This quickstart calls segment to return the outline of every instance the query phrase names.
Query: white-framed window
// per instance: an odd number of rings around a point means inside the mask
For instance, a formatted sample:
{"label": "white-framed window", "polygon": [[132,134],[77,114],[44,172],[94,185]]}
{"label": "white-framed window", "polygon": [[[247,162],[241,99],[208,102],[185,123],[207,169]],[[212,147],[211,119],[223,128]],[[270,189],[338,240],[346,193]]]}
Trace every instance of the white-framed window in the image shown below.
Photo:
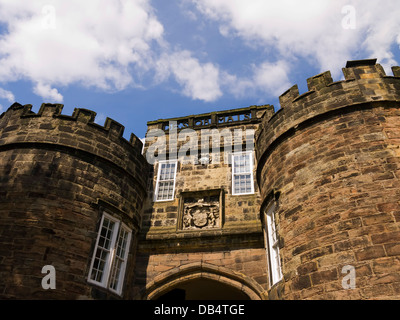
{"label": "white-framed window", "polygon": [[278,282],[282,280],[282,274],[280,257],[279,252],[279,246],[278,235],[277,233],[275,219],[276,203],[271,204],[264,213],[264,232],[265,244],[269,265],[269,270],[270,286],[272,286]]}
{"label": "white-framed window", "polygon": [[250,152],[241,152],[232,154],[232,194],[235,195],[251,194],[254,193],[253,167],[253,154],[250,150]]}
{"label": "white-framed window", "polygon": [[126,225],[119,220],[104,212],[101,222],[91,263],[89,271],[88,282],[95,284],[108,289],[116,294],[121,295],[122,293],[123,283],[131,238],[132,232]]}
{"label": "white-framed window", "polygon": [[168,161],[160,161],[158,165],[158,170],[156,186],[155,190],[155,194],[154,201],[169,201],[174,199],[175,183],[177,167],[177,160],[172,160]]}

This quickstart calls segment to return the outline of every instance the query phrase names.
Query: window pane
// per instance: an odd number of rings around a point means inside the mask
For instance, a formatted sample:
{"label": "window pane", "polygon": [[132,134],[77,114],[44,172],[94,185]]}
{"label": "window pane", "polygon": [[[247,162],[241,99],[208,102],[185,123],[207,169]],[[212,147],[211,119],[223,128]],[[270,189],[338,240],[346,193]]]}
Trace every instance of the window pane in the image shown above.
{"label": "window pane", "polygon": [[240,177],[239,175],[235,175],[234,178],[234,193],[239,193],[240,187]]}
{"label": "window pane", "polygon": [[249,154],[243,154],[235,156],[233,156],[233,165],[234,173],[249,173],[251,170],[251,162],[250,157],[251,159],[251,154],[247,153]]}
{"label": "window pane", "polygon": [[118,240],[117,245],[116,256],[119,257],[124,257],[125,253],[125,250],[127,242],[128,232],[127,232],[123,229],[121,229]]}
{"label": "window pane", "polygon": [[119,285],[123,278],[123,274],[121,273],[126,262],[125,258],[128,249],[128,245],[129,232],[122,228],[121,229],[118,238],[113,265],[112,266],[110,277],[110,282],[109,287],[112,289],[117,291],[119,289]]}
{"label": "window pane", "polygon": [[98,246],[91,274],[91,279],[98,282],[102,282],[103,275],[106,264],[107,261],[109,256],[109,252],[99,247]]}
{"label": "window pane", "polygon": [[160,165],[159,169],[160,171],[157,183],[158,184],[157,189],[156,201],[157,200],[172,200],[173,198],[174,185],[175,181],[176,162],[174,163],[162,163],[158,164]]}
{"label": "window pane", "polygon": [[98,246],[103,248],[105,249],[109,249],[111,244],[112,234],[113,236],[113,231],[115,224],[116,223],[108,219],[104,218],[103,225],[100,236]]}
{"label": "window pane", "polygon": [[159,180],[162,181],[168,180],[172,180],[174,179],[175,171],[176,164],[174,163],[163,163],[161,164],[160,165],[160,173]]}
{"label": "window pane", "polygon": [[159,182],[159,186],[158,191],[157,200],[164,200],[171,199],[173,195],[173,193],[174,181],[167,181],[163,182]]}
{"label": "window pane", "polygon": [[175,168],[176,164],[174,163],[175,164],[171,164],[169,179],[173,180],[175,175]]}
{"label": "window pane", "polygon": [[166,178],[167,171],[166,164],[161,164],[160,173],[160,180],[165,180]]}
{"label": "window pane", "polygon": [[118,286],[120,273],[121,269],[122,261],[118,258],[116,258],[113,265],[111,273],[110,281],[110,285],[109,287],[114,290],[117,290]]}
{"label": "window pane", "polygon": [[245,190],[246,188],[245,192],[247,193],[251,192],[251,175],[247,174],[246,176],[245,174]]}
{"label": "window pane", "polygon": [[233,159],[233,163],[234,173],[239,173],[239,156],[234,156]]}
{"label": "window pane", "polygon": [[244,194],[253,193],[252,161],[252,153],[240,153],[242,154],[233,155],[232,160],[233,158],[233,163],[232,167],[233,173],[233,185],[232,189],[234,194]]}
{"label": "window pane", "polygon": [[240,173],[246,172],[245,171],[245,155],[241,155],[240,158]]}
{"label": "window pane", "polygon": [[245,174],[237,175],[239,174],[235,175],[234,176],[234,183],[233,187],[234,189],[234,193],[251,193],[252,191],[252,182],[251,175],[249,174]]}
{"label": "window pane", "polygon": [[103,278],[107,264],[109,260],[110,256],[110,249],[114,231],[116,225],[115,222],[105,217],[104,216],[103,220],[98,241],[94,258],[93,265],[90,276],[90,279],[99,282],[103,282]]}

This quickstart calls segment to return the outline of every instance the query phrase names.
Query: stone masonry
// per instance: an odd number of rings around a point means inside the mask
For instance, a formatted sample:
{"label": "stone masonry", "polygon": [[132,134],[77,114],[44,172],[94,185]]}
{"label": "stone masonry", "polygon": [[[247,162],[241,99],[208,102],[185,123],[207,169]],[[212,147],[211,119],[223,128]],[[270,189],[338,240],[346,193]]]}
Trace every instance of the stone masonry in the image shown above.
{"label": "stone masonry", "polygon": [[[30,105],[13,104],[0,118],[0,299],[162,299],[184,291],[187,297],[209,297],[262,300],[271,299],[293,300],[312,299],[400,299],[400,67],[393,67],[393,76],[388,76],[375,60],[348,61],[343,71],[345,80],[334,82],[329,71],[308,79],[308,92],[301,94],[295,85],[281,96],[279,111],[270,105],[258,106],[148,122],[148,130],[144,146],[134,134],[128,142],[123,137],[123,126],[107,117],[104,127],[94,123],[95,113],[85,109],[76,109],[72,116],[62,115],[62,105],[44,103],[37,113],[32,112]],[[104,213],[126,225],[132,231],[121,295],[88,280]],[[251,154],[253,183],[250,192],[234,194],[231,155],[244,150]],[[157,200],[162,169],[167,167],[162,160],[177,161],[171,195]],[[272,211],[281,278],[273,284],[273,262],[266,217],[269,207]],[[41,287],[43,265],[53,265],[56,271],[56,289],[47,290]],[[354,286],[347,289],[343,283],[349,269],[354,271]],[[209,143],[205,149],[198,143],[202,138]],[[165,148],[156,141],[166,141]]]}
{"label": "stone masonry", "polygon": [[[47,299],[107,298],[112,296],[109,292],[88,284],[87,280],[89,267],[97,235],[99,221],[104,210],[120,218],[137,233],[140,227],[142,203],[146,193],[144,180],[140,173],[148,167],[141,155],[142,143],[133,134],[129,142],[122,138],[123,126],[108,118],[104,128],[94,123],[95,112],[77,108],[72,116],[61,115],[62,105],[43,104],[38,113],[32,113],[30,105],[22,106],[14,103],[0,118],[0,233],[1,237],[0,254],[0,298]],[[41,272],[44,265],[54,265],[56,272],[56,290],[42,290],[41,281],[44,276]],[[128,261],[129,269],[134,266],[134,244]],[[130,269],[126,275],[128,293],[133,274]],[[135,236],[133,241],[138,242]]]}
{"label": "stone masonry", "polygon": [[[256,148],[258,159],[257,177],[264,207],[275,198],[279,205],[276,218],[280,240],[280,250],[284,280],[270,290],[270,297],[284,299],[371,299],[400,298],[400,237],[400,78],[399,67],[393,68],[394,76],[387,76],[376,60],[350,61],[344,71],[345,81],[333,82],[329,72],[308,79],[309,92],[300,96],[296,85],[280,97],[281,109],[270,118],[265,118],[257,137]],[[353,266],[356,272],[356,287],[352,290],[342,290],[343,266]]]}
{"label": "stone masonry", "polygon": [[[158,276],[170,273],[175,277],[181,277],[180,267],[185,269],[187,265],[198,266],[209,266],[215,268],[223,268],[227,273],[238,272],[240,282],[235,286],[241,290],[245,287],[243,278],[247,277],[249,282],[246,286],[253,287],[249,291],[253,298],[261,299],[265,298],[264,292],[267,288],[268,279],[266,265],[266,258],[263,240],[262,228],[259,217],[260,198],[257,185],[253,194],[245,195],[232,195],[232,169],[228,157],[224,158],[225,154],[221,151],[218,163],[184,163],[179,161],[177,171],[175,196],[172,201],[162,202],[153,202],[154,188],[156,183],[158,166],[154,165],[154,170],[149,173],[149,195],[145,205],[143,222],[138,251],[136,291],[137,298],[152,298],[174,286],[160,289],[154,286]],[[214,129],[220,133],[224,130],[234,138],[235,129],[242,133],[241,139],[232,139],[232,143],[224,143],[224,136],[210,137],[209,157],[215,157],[211,148],[216,142],[230,150],[245,151],[247,145],[253,152],[254,134],[263,116],[273,113],[273,106],[256,106],[246,108],[180,118],[159,120],[148,123],[148,131],[156,129],[164,131],[167,139],[166,158],[170,158],[169,149],[172,131],[168,126],[173,120],[177,124],[179,133],[188,128],[194,130],[200,139],[204,129]],[[188,230],[183,227],[183,214],[184,198],[193,198],[191,205],[196,206],[196,199],[214,195],[220,208],[219,223],[215,228],[194,227]],[[153,142],[146,139],[144,155]],[[187,141],[182,139],[177,146],[178,151]],[[200,144],[197,154],[201,157]],[[220,273],[214,276],[220,278]],[[189,273],[189,279],[193,275]]]}

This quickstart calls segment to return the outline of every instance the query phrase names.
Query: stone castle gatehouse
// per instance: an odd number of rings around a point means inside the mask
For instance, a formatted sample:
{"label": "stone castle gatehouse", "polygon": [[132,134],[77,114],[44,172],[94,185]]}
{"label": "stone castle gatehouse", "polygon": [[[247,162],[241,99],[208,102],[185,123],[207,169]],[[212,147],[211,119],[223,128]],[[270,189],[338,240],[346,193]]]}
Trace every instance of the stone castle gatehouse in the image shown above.
{"label": "stone castle gatehouse", "polygon": [[[400,67],[393,67],[393,76],[388,76],[375,60],[348,61],[343,71],[345,80],[334,82],[329,71],[307,79],[308,92],[300,94],[296,85],[280,96],[280,109],[265,105],[148,122],[148,131],[144,145],[133,133],[127,141],[123,136],[124,126],[108,118],[103,127],[95,123],[95,112],[78,108],[71,116],[62,114],[62,104],[43,104],[37,114],[31,111],[32,106],[15,103],[0,116],[0,296],[7,299],[255,299],[400,299]],[[56,289],[43,288],[43,266],[53,266],[56,273]]]}

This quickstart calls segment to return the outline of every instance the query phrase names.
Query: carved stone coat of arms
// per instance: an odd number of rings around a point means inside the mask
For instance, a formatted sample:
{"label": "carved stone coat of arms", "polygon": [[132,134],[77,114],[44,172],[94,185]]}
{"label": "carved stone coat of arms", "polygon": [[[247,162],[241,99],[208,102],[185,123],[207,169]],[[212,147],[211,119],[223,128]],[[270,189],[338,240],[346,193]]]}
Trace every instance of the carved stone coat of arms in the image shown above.
{"label": "carved stone coat of arms", "polygon": [[205,202],[204,199],[199,199],[197,202],[185,204],[184,208],[183,221],[183,229],[197,229],[220,228],[220,211],[219,202],[213,201],[209,202]]}

